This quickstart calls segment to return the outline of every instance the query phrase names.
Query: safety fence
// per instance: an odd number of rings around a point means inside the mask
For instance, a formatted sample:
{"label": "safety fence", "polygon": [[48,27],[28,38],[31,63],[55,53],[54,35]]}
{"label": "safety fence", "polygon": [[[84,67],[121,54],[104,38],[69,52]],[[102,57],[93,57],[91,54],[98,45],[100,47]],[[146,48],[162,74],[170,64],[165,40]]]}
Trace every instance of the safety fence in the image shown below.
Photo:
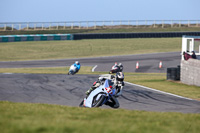
{"label": "safety fence", "polygon": [[77,29],[106,29],[113,28],[111,29],[122,28],[137,28],[141,27],[150,28],[159,28],[159,27],[163,28],[172,27],[170,28],[177,27],[200,27],[200,23],[199,25],[200,20],[120,20],[114,21],[115,20],[111,21],[75,21],[55,22],[3,22],[0,23],[0,31],[7,31],[24,30],[28,31],[37,30],[58,30]]}

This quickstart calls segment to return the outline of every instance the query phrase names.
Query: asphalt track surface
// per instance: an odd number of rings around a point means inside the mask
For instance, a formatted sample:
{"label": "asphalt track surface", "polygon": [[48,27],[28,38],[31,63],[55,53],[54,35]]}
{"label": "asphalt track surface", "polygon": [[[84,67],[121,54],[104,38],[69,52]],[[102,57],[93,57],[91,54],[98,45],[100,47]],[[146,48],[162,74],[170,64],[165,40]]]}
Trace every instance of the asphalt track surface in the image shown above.
{"label": "asphalt track surface", "polygon": [[[0,100],[3,101],[24,102],[31,103],[40,103],[55,104],[71,106],[78,106],[82,100],[85,96],[85,91],[90,88],[92,84],[98,77],[98,75],[78,75],[50,74],[0,74]],[[71,65],[75,60],[79,60],[83,66],[92,66],[99,65],[94,71],[108,71],[115,62],[119,62],[123,63],[124,67],[124,71],[131,72],[160,72],[165,73],[167,67],[175,67],[180,64],[180,56],[178,52],[168,53],[151,54],[137,55],[119,56],[107,57],[87,58],[73,59],[57,60],[35,61],[6,62],[0,62],[0,67],[2,68],[6,67],[10,68],[27,67],[51,67]],[[200,101],[190,100],[191,99],[182,98],[153,90],[149,90],[143,87],[132,85],[126,83],[124,88],[123,95],[118,98],[120,104],[120,108],[132,110],[142,110],[149,111],[170,112],[195,113],[200,113]],[[138,60],[141,64],[141,66],[137,71],[135,68],[135,64]],[[163,68],[161,69],[158,68],[158,62],[163,60]],[[101,108],[112,108],[105,105]]]}
{"label": "asphalt track surface", "polygon": [[[10,68],[31,67],[52,67],[69,66],[75,62],[77,59],[81,64],[83,66],[96,66],[97,64],[97,69],[96,67],[95,71],[109,71],[114,64],[115,62],[120,63],[122,63],[124,67],[124,72],[132,72],[159,73],[166,73],[167,68],[170,67],[176,67],[181,64],[180,63],[181,57],[180,52],[173,52],[169,53],[164,53],[144,54],[133,55],[115,56],[106,57],[86,58],[67,59],[53,60],[32,61],[18,61],[4,62],[0,62],[0,68]],[[139,62],[139,69],[136,69],[136,63]],[[159,64],[161,60],[162,62],[162,68],[159,68]]]}
{"label": "asphalt track surface", "polygon": [[[0,74],[0,100],[3,100],[16,102],[39,103],[55,104],[71,106],[79,106],[80,103],[85,96],[85,92],[97,78],[99,75],[69,75],[47,74]],[[120,108],[132,110],[158,111],[161,112],[171,112],[194,113],[200,113],[200,102],[198,101],[190,100],[169,95],[164,93],[160,93],[155,91],[151,91],[144,88],[130,85],[126,84],[124,91],[122,96],[118,98],[120,104]],[[105,105],[101,108],[112,108]]]}

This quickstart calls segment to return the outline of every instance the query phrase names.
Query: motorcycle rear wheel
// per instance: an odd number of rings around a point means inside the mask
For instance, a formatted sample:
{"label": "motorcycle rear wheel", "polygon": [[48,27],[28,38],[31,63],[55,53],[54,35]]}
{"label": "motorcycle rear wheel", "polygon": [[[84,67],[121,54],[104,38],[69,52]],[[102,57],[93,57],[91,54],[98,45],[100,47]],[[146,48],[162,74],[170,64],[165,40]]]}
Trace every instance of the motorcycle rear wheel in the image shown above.
{"label": "motorcycle rear wheel", "polygon": [[84,100],[83,99],[79,106],[80,107],[84,107],[83,104]]}

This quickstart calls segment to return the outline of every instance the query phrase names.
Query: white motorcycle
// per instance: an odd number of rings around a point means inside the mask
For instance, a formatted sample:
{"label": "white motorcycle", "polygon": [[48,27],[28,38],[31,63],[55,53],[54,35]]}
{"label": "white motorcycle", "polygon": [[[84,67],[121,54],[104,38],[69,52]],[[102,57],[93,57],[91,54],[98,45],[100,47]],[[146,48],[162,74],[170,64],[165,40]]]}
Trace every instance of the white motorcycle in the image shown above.
{"label": "white motorcycle", "polygon": [[102,106],[104,104],[110,100],[112,96],[114,96],[116,92],[116,89],[111,86],[113,86],[113,82],[111,80],[107,79],[106,78],[105,82],[94,90],[87,96],[83,100],[80,104],[79,106],[82,107],[89,107],[89,108]]}

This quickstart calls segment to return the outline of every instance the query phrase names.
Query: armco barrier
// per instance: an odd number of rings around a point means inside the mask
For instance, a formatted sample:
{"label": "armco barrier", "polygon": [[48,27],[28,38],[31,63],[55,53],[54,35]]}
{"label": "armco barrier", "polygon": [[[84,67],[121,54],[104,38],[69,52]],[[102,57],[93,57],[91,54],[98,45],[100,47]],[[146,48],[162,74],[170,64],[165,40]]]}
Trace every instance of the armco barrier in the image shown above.
{"label": "armco barrier", "polygon": [[177,37],[182,37],[183,35],[194,36],[200,36],[200,32],[157,32],[155,33],[98,33],[82,34],[74,34],[74,40],[87,39],[108,39],[125,38],[160,38]]}
{"label": "armco barrier", "polygon": [[0,42],[12,42],[27,41],[42,41],[57,40],[73,40],[73,35],[71,34],[37,34],[35,35],[6,35],[0,36]]}

